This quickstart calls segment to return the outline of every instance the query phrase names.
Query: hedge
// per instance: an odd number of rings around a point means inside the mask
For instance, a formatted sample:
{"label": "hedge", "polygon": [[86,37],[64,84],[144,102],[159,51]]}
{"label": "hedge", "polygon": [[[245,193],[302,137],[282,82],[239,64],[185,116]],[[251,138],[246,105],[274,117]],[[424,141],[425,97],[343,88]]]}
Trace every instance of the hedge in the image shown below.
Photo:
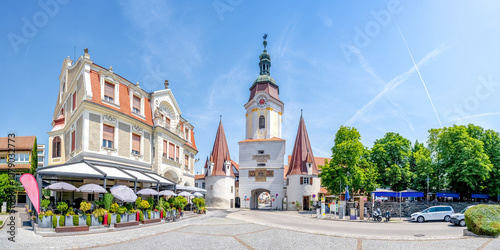
{"label": "hedge", "polygon": [[464,214],[467,227],[468,230],[478,235],[496,236],[500,235],[500,205],[489,205],[481,204],[468,209]]}

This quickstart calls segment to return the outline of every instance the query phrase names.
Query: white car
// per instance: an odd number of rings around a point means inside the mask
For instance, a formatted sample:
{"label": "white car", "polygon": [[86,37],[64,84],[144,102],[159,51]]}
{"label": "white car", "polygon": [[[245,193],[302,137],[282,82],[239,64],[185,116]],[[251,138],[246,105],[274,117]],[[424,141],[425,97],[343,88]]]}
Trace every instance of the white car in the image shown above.
{"label": "white car", "polygon": [[464,219],[464,215],[465,211],[474,206],[468,206],[459,213],[455,214],[454,213],[451,217],[450,223],[452,223],[456,225],[459,225],[463,227],[466,226],[465,220]]}
{"label": "white car", "polygon": [[414,213],[411,216],[411,221],[423,222],[425,221],[442,220],[449,222],[451,219],[451,217],[454,213],[454,209],[450,206],[434,206],[426,209],[420,212]]}

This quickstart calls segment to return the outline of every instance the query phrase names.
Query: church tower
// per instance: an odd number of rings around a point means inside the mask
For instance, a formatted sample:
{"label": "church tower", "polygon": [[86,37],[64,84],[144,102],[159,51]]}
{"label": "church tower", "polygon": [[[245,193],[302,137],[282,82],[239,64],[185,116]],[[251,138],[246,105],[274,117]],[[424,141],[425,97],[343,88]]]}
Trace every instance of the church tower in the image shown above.
{"label": "church tower", "polygon": [[286,178],[288,206],[287,205],[288,210],[294,210],[297,208],[291,202],[297,202],[302,206],[300,207],[306,209],[309,207],[309,203],[313,200],[312,194],[317,195],[320,190],[320,180],[318,176],[318,170],[308,136],[304,120],[301,113],[301,115],[295,142],[288,170],[286,174]]}
{"label": "church tower", "polygon": [[207,193],[206,194],[206,204],[208,207],[229,208],[234,208],[235,190],[235,177],[231,163],[231,160],[228,148],[222,121],[220,121],[217,132],[213,148],[209,159],[207,159],[204,169],[206,170],[205,176]]}
{"label": "church tower", "polygon": [[264,37],[264,50],[259,57],[259,64],[260,74],[250,87],[250,96],[247,102],[244,106],[246,119],[245,140],[239,142],[239,169],[240,173],[239,178],[239,194],[242,199],[241,203],[241,207],[254,209],[258,209],[258,198],[261,193],[268,193],[272,198],[272,208],[282,209],[284,194],[284,166],[285,140],[282,139],[282,114],[284,110],[284,104],[279,98],[279,87],[270,75],[271,61],[271,57],[267,50],[267,33]]}

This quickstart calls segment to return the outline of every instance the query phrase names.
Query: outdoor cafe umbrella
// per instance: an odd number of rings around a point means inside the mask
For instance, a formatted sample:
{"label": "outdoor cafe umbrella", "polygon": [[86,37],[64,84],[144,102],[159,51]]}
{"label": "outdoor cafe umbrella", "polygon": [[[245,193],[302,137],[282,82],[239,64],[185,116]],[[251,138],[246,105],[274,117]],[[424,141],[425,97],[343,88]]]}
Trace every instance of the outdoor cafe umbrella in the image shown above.
{"label": "outdoor cafe umbrella", "polygon": [[156,191],[152,189],[148,188],[144,189],[141,189],[141,190],[137,192],[137,194],[142,195],[156,195],[160,194]]}
{"label": "outdoor cafe umbrella", "polygon": [[177,194],[176,194],[170,190],[162,190],[164,191],[160,191],[159,194],[159,195],[168,196],[177,196]]}
{"label": "outdoor cafe umbrella", "polygon": [[110,191],[116,199],[120,200],[124,202],[135,202],[137,198],[137,196],[132,189],[124,185],[114,185],[116,186],[111,187]]}
{"label": "outdoor cafe umbrella", "polygon": [[[72,185],[68,183],[64,182],[57,182],[46,187],[45,189],[51,190],[54,191],[61,191],[61,199],[62,197],[62,192],[65,191],[79,191],[79,189]],[[57,197],[54,198],[56,198],[55,201],[57,201]],[[57,193],[56,194],[57,196]]]}
{"label": "outdoor cafe umbrella", "polygon": [[346,185],[345,192],[345,199],[347,202],[350,198],[348,187],[348,185]]}
{"label": "outdoor cafe umbrella", "polygon": [[199,193],[200,192],[196,192],[192,194],[193,196],[198,197],[203,197],[203,194]]}
{"label": "outdoor cafe umbrella", "polygon": [[184,191],[177,194],[178,196],[189,197],[194,195],[188,192]]}
{"label": "outdoor cafe umbrella", "polygon": [[96,184],[87,184],[78,188],[80,192],[89,193],[107,193],[107,192],[103,187]]}

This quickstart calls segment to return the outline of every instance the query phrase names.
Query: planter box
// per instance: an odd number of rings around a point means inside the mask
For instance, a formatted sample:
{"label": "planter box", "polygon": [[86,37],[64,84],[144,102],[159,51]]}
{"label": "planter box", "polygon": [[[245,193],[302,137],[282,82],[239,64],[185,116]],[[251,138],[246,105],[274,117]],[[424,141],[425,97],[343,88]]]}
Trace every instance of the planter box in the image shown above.
{"label": "planter box", "polygon": [[69,226],[67,227],[60,227],[55,229],[55,233],[72,232],[89,231],[89,227],[87,226]]}
{"label": "planter box", "polygon": [[127,221],[129,222],[133,222],[136,221],[136,214],[134,213],[130,214],[129,213],[127,217],[128,217]]}
{"label": "planter box", "polygon": [[111,222],[108,221],[108,222],[110,225],[113,224],[118,223],[116,222],[117,214],[111,214]]}
{"label": "planter box", "polygon": [[97,217],[93,215],[91,215],[91,226],[99,226],[103,224],[101,223],[100,223]]}
{"label": "planter box", "polygon": [[120,214],[121,219],[121,223],[126,222],[128,222],[128,214]]}
{"label": "planter box", "polygon": [[139,224],[139,222],[137,221],[130,221],[132,222],[128,222],[116,223],[114,224],[115,228],[119,228],[133,226],[138,226]]}
{"label": "planter box", "polygon": [[79,226],[87,226],[86,221],[87,215],[80,215],[79,218]]}
{"label": "planter box", "polygon": [[156,219],[160,218],[160,211],[154,212],[156,211],[152,211],[152,216],[155,220]]}
{"label": "planter box", "polygon": [[66,227],[70,226],[74,226],[73,223],[73,217],[71,216],[65,216],[65,225]]}
{"label": "planter box", "polygon": [[42,220],[38,219],[38,224],[40,228],[51,228],[52,226],[52,216],[43,216]]}
{"label": "planter box", "polygon": [[161,219],[159,218],[155,219],[151,219],[145,220],[144,219],[143,224],[149,224],[154,223],[161,222]]}

